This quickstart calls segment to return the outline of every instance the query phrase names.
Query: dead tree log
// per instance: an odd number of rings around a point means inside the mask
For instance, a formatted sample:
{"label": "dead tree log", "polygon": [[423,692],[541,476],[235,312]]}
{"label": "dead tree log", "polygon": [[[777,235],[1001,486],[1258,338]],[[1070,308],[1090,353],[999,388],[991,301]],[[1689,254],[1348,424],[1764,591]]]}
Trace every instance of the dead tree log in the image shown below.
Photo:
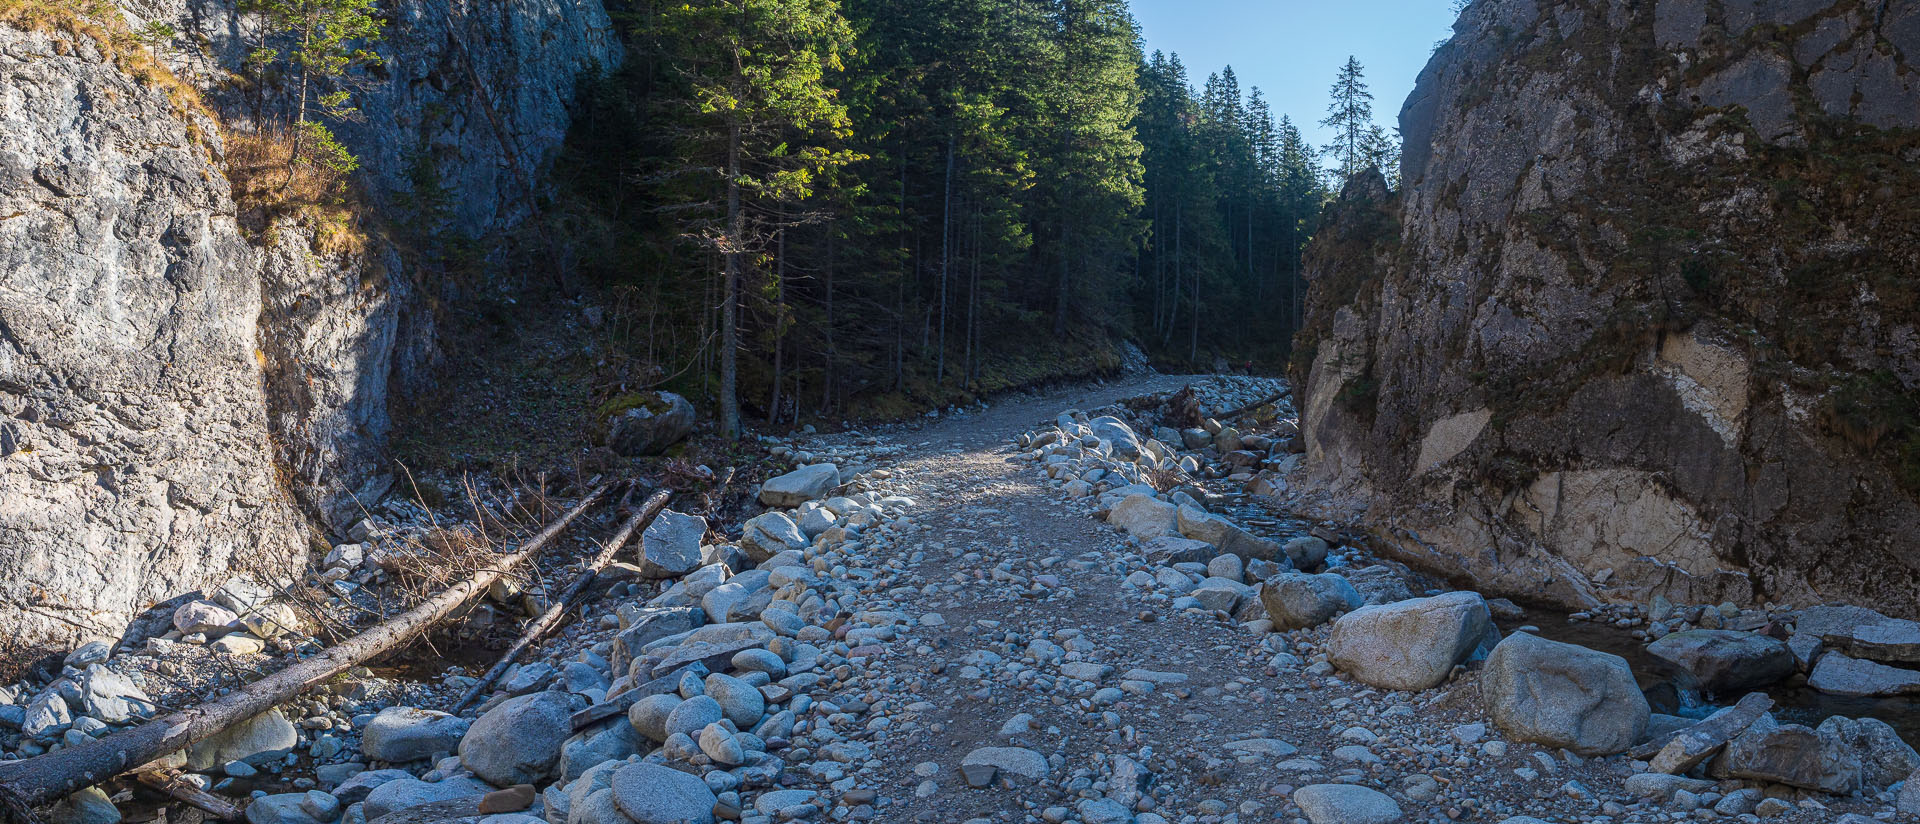
{"label": "dead tree log", "polygon": [[538,617],[527,625],[521,634],[496,663],[449,708],[450,713],[457,714],[470,705],[507,671],[519,657],[570,612],[605,567],[612,562],[617,553],[663,509],[671,496],[669,490],[659,490],[649,497],[630,517],[557,601]]}
{"label": "dead tree log", "polygon": [[219,698],[99,739],[20,761],[0,762],[0,790],[0,800],[36,806],[46,805],[77,790],[116,777],[257,716],[334,676],[417,638],[512,569],[545,549],[579,516],[608,493],[612,485],[604,483],[587,494],[581,501],[513,552],[499,556],[497,563],[405,612],[317,654]]}
{"label": "dead tree log", "polygon": [[203,790],[186,782],[178,773],[164,774],[154,771],[136,773],[134,777],[138,782],[203,811],[216,820],[227,821],[239,821],[243,816],[243,809],[225,798]]}
{"label": "dead tree log", "polygon": [[1276,402],[1282,398],[1286,393],[1282,391],[1256,401],[1219,414],[1215,418],[1222,421],[1229,421],[1268,404]]}

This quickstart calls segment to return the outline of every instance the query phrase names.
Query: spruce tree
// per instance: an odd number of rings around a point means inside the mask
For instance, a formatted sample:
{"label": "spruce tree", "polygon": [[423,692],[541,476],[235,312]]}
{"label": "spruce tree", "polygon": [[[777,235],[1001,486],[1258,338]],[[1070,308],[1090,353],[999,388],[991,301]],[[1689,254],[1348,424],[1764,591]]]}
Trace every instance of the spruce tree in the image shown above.
{"label": "spruce tree", "polygon": [[1365,167],[1369,159],[1369,143],[1373,126],[1371,106],[1372,97],[1364,80],[1364,70],[1356,57],[1350,56],[1348,61],[1342,66],[1332,87],[1328,116],[1320,124],[1336,131],[1335,143],[1330,147],[1337,165],[1336,170],[1341,183]]}
{"label": "spruce tree", "polygon": [[722,435],[733,439],[741,432],[738,359],[742,279],[777,230],[794,221],[784,205],[808,200],[821,173],[852,160],[853,152],[827,145],[847,132],[848,111],[825,81],[826,73],[840,69],[853,35],[834,0],[690,0],[659,10],[647,27],[678,85],[660,101],[676,131],[678,157],[662,169],[662,178],[677,186],[679,222],[686,236],[696,238],[720,257],[720,398]]}
{"label": "spruce tree", "polygon": [[[266,34],[290,36],[295,46],[285,57],[297,84],[292,114],[293,136],[292,161],[311,162],[342,174],[355,170],[359,161],[334,139],[334,135],[321,118],[342,118],[354,115],[350,90],[342,88],[320,91],[320,86],[337,84],[350,68],[379,64],[382,59],[370,47],[382,37],[384,24],[378,17],[373,0],[241,0],[240,11],[262,15]],[[249,53],[246,64],[257,78],[281,59],[279,50],[262,45]]]}
{"label": "spruce tree", "polygon": [[1391,189],[1398,189],[1400,180],[1399,167],[1401,143],[1397,136],[1378,124],[1371,124],[1367,134],[1363,150],[1364,160],[1363,166],[1377,169],[1381,171]]}
{"label": "spruce tree", "polygon": [[1117,307],[1104,305],[1123,260],[1130,255],[1140,230],[1137,211],[1142,201],[1140,147],[1132,125],[1139,109],[1137,32],[1125,0],[1048,0],[1056,57],[1044,96],[1052,141],[1051,151],[1043,152],[1041,189],[1051,221],[1051,264],[1055,269],[1054,337],[1065,338],[1071,319],[1079,318],[1112,318]]}

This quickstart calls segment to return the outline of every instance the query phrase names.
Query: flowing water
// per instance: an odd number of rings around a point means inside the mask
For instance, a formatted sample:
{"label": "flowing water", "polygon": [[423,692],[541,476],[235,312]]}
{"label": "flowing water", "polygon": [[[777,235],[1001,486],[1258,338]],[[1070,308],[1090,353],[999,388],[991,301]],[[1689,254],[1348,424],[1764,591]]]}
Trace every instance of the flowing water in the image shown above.
{"label": "flowing water", "polygon": [[[1740,696],[1701,696],[1691,688],[1678,685],[1665,671],[1660,660],[1647,653],[1645,643],[1633,637],[1629,630],[1593,621],[1567,621],[1566,614],[1542,610],[1529,610],[1521,620],[1503,623],[1501,630],[1509,633],[1516,627],[1530,625],[1537,628],[1541,637],[1619,655],[1627,661],[1655,712],[1701,719]],[[1807,686],[1804,677],[1795,675],[1765,690],[1776,702],[1773,715],[1784,722],[1815,726],[1828,717],[1875,718],[1892,726],[1908,743],[1920,748],[1920,697],[1860,698],[1838,696],[1818,692]]]}

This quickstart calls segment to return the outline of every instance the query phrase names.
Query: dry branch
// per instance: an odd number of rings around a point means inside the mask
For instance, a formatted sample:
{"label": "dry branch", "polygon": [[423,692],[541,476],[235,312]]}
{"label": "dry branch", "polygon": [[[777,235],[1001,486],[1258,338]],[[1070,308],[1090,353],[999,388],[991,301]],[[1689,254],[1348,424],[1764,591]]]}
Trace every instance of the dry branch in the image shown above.
{"label": "dry branch", "polygon": [[507,671],[522,653],[556,625],[577,603],[601,570],[611,563],[617,553],[664,508],[672,494],[667,490],[659,490],[649,497],[631,516],[558,600],[527,626],[516,640],[493,666],[461,696],[448,711],[457,714],[471,704]]}
{"label": "dry branch", "polygon": [[1216,420],[1229,421],[1258,408],[1279,401],[1285,394],[1284,390],[1254,402],[1222,413],[1215,416]]}
{"label": "dry branch", "polygon": [[177,773],[165,774],[155,771],[136,773],[135,778],[138,782],[203,811],[215,819],[226,821],[239,821],[243,815],[242,808],[222,797],[201,789],[187,782]]}
{"label": "dry branch", "polygon": [[339,674],[417,638],[509,571],[546,548],[581,514],[606,495],[612,485],[604,483],[587,494],[577,505],[511,553],[499,556],[497,562],[410,610],[318,654],[217,699],[93,741],[24,760],[0,763],[0,790],[0,799],[38,806],[48,804],[83,787],[94,785],[142,766],[256,716]]}

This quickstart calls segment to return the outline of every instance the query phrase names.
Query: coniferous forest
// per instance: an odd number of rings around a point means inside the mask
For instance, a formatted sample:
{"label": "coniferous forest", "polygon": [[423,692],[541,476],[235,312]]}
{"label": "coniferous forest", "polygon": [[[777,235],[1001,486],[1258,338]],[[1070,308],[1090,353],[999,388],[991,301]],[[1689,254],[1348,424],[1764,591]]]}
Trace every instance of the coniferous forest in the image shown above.
{"label": "coniferous forest", "polygon": [[1340,174],[1396,160],[1398,146],[1373,122],[1358,62],[1339,67],[1327,124],[1352,139],[1319,151],[1226,66],[1198,80],[1174,54],[1146,53],[1125,0],[933,0],[908,4],[863,0],[639,0],[616,14],[629,53],[621,68],[586,81],[568,148],[556,171],[565,213],[580,216],[564,232],[578,244],[580,270],[617,297],[625,349],[661,379],[716,402],[723,429],[737,429],[740,418],[777,421],[862,409],[889,413],[966,400],[996,390],[1112,369],[1134,344],[1164,368],[1280,369],[1301,313],[1300,255]]}

